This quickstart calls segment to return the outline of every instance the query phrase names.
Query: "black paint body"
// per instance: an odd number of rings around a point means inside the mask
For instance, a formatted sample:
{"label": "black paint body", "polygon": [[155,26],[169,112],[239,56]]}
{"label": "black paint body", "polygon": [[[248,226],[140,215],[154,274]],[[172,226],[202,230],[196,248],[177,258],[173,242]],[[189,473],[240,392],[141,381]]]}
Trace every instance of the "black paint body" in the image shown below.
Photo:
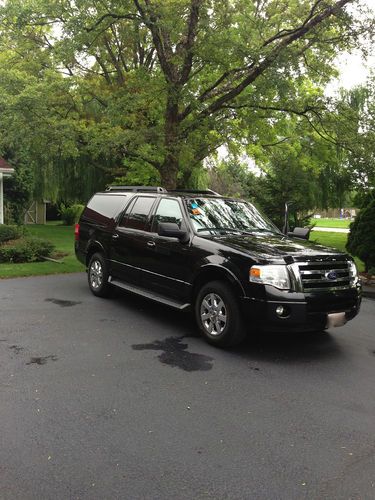
{"label": "black paint body", "polygon": [[[345,312],[347,320],[354,318],[359,311],[361,299],[361,288],[359,284],[348,289],[329,291],[284,291],[271,286],[249,282],[249,269],[256,264],[291,264],[301,262],[352,260],[350,256],[334,249],[313,244],[305,240],[287,237],[282,234],[256,233],[249,235],[231,234],[203,236],[195,232],[191,225],[184,201],[190,195],[185,193],[120,193],[104,192],[93,197],[117,197],[114,213],[107,217],[99,212],[86,207],[79,222],[79,238],[75,245],[76,257],[87,266],[93,253],[100,252],[106,259],[112,279],[134,286],[139,293],[153,294],[155,300],[166,298],[181,306],[194,305],[199,288],[208,281],[223,280],[229,282],[237,297],[249,326],[274,330],[313,330],[326,328],[328,312]],[[183,242],[176,238],[160,236],[152,231],[151,222],[160,199],[166,197],[176,199],[180,205],[189,235],[188,241]],[[120,226],[124,212],[137,196],[152,196],[155,200],[144,231]],[[275,312],[279,305],[286,306],[290,314],[282,319]]]}

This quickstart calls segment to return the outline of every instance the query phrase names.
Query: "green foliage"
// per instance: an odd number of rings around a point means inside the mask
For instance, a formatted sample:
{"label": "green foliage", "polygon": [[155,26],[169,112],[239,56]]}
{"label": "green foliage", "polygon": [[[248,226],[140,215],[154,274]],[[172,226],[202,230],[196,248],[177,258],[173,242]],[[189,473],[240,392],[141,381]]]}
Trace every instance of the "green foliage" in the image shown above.
{"label": "green foliage", "polygon": [[[198,182],[202,161],[225,142],[232,151],[239,144],[246,144],[251,154],[264,159],[268,156],[265,147],[285,139],[284,117],[293,114],[324,134],[320,111],[326,105],[322,89],[336,72],[332,64],[335,54],[358,45],[358,32],[365,33],[368,16],[357,7],[350,10],[336,0],[318,2],[314,0],[253,2],[244,0],[206,2],[199,0],[132,1],[128,0],[79,1],[7,0],[0,5],[0,100],[1,118],[0,147],[11,147],[26,158],[35,173],[34,195],[56,201],[64,200],[70,203],[86,200],[91,193],[118,177],[139,183],[155,182],[144,171],[144,163],[156,169],[165,187]],[[136,163],[123,171],[123,161]]]}
{"label": "green foliage", "polygon": [[235,155],[230,155],[229,157],[216,163],[209,165],[207,169],[208,178],[207,185],[214,191],[226,196],[241,197],[243,198],[254,199],[258,190],[258,178],[243,161]]}
{"label": "green foliage", "polygon": [[25,214],[30,205],[32,193],[34,185],[33,182],[33,174],[30,169],[20,163],[16,166],[14,175],[6,179],[5,184],[5,201],[8,211],[8,219],[17,224],[23,224]]}
{"label": "green foliage", "polygon": [[37,262],[43,260],[43,257],[47,257],[51,255],[54,249],[54,245],[50,241],[46,240],[28,237],[29,238],[22,238],[10,241],[0,246],[0,263],[10,262],[11,263]]}
{"label": "green foliage", "polygon": [[116,185],[140,185],[147,186],[160,185],[161,181],[159,172],[152,166],[144,162],[140,161],[134,161],[127,164],[125,168],[126,173],[123,175],[115,178],[111,184]]}
{"label": "green foliage", "polygon": [[350,231],[346,248],[351,253],[359,257],[365,264],[366,273],[371,268],[375,267],[375,199],[366,207],[361,209],[350,226]]}
{"label": "green foliage", "polygon": [[26,229],[22,226],[8,225],[1,224],[0,227],[0,244],[4,243],[8,241],[17,239],[24,235]]}
{"label": "green foliage", "polygon": [[359,208],[363,208],[367,206],[374,200],[375,200],[375,189],[370,190],[366,190],[362,189],[355,194],[353,202],[354,202],[354,206]]}
{"label": "green foliage", "polygon": [[67,206],[63,204],[61,204],[59,208],[59,213],[60,213],[63,224],[68,226],[77,223],[84,209],[84,205],[78,204],[74,204],[70,206]]}

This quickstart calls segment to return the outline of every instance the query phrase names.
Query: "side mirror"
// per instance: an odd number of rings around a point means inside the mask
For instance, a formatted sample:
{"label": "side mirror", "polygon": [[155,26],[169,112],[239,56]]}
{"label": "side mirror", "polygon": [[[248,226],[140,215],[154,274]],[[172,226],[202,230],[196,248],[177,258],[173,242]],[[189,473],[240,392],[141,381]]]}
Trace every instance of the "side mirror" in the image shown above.
{"label": "side mirror", "polygon": [[178,225],[175,223],[170,223],[164,222],[166,223],[159,223],[158,228],[158,235],[160,236],[178,238],[181,242],[185,242],[189,240],[189,235],[187,231],[180,229]]}
{"label": "side mirror", "polygon": [[305,239],[308,240],[311,229],[309,228],[307,228],[295,227],[293,231],[294,232],[288,232],[288,236],[292,237],[296,237],[301,239]]}

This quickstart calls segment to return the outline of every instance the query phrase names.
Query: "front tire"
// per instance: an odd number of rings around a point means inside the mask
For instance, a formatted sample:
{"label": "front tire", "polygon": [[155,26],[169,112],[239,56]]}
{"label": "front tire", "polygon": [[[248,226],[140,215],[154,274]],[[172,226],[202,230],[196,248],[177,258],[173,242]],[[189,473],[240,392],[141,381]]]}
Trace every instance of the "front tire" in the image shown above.
{"label": "front tire", "polygon": [[92,293],[97,296],[102,297],[108,297],[111,291],[111,286],[108,280],[109,276],[108,267],[103,255],[99,253],[94,253],[89,261],[88,272],[88,281],[89,287]]}
{"label": "front tire", "polygon": [[241,312],[238,304],[238,300],[228,284],[218,281],[214,281],[208,283],[201,288],[198,294],[195,307],[196,320],[200,330],[207,342],[218,347],[227,347],[239,344],[244,338],[246,334],[243,323]]}

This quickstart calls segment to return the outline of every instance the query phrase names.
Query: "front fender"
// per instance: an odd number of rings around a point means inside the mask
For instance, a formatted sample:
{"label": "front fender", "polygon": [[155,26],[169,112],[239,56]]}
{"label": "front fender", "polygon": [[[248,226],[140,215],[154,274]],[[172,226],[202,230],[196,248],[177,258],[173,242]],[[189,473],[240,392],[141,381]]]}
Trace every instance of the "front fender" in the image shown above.
{"label": "front fender", "polygon": [[246,296],[245,290],[243,285],[238,277],[240,274],[240,270],[232,263],[224,259],[219,259],[218,256],[212,256],[212,258],[205,258],[206,262],[202,264],[196,272],[193,278],[194,288],[195,289],[205,282],[220,279],[225,279],[231,283],[242,297]]}

